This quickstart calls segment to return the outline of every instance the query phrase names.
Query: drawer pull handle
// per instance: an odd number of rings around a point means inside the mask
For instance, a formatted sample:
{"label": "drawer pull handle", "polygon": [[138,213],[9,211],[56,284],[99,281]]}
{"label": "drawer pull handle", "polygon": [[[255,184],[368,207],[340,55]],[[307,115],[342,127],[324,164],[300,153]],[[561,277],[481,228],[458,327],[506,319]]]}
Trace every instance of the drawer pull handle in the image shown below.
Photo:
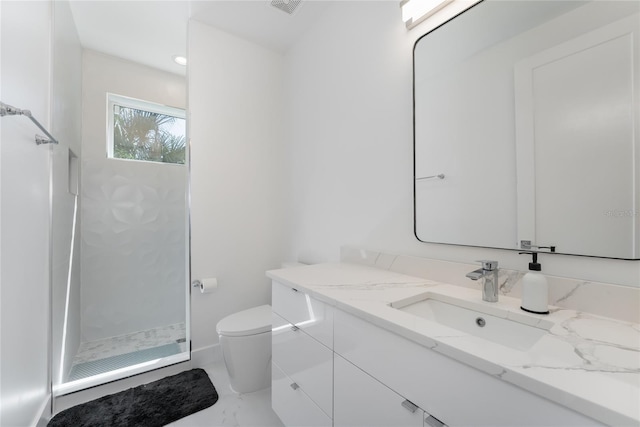
{"label": "drawer pull handle", "polygon": [[431,427],[447,427],[446,425],[436,418],[431,415],[427,414],[425,414],[426,416],[424,422],[425,420],[426,425],[430,426]]}
{"label": "drawer pull handle", "polygon": [[404,400],[401,404],[404,408],[408,410],[412,413],[416,413],[415,412],[418,408],[418,406],[408,400]]}
{"label": "drawer pull handle", "polygon": [[299,291],[295,288],[290,288],[293,290],[291,291],[297,292]]}
{"label": "drawer pull handle", "polygon": [[295,332],[296,331],[300,329],[300,328],[294,325],[294,326],[291,327],[291,330]]}
{"label": "drawer pull handle", "polygon": [[298,384],[294,382],[295,383],[293,383],[289,386],[294,390],[296,390],[300,387],[299,386]]}

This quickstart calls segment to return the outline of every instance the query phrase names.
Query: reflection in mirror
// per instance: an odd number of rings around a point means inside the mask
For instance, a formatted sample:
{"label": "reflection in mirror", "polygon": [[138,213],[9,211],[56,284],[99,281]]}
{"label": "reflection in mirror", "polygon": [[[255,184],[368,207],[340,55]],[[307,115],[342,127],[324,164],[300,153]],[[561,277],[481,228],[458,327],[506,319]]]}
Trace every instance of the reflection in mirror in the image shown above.
{"label": "reflection in mirror", "polygon": [[[53,393],[57,396],[189,359],[188,212],[187,206],[188,152],[185,115],[186,101],[185,69],[172,62],[172,55],[185,53],[187,11],[184,2],[79,2],[54,1],[53,130],[60,135],[60,144],[53,148],[52,251],[52,367]],[[159,26],[165,26],[166,19],[185,19],[174,39],[159,46],[161,38],[144,39],[153,29],[142,30],[139,16],[154,17]],[[137,48],[144,63],[134,61]]]}
{"label": "reflection in mirror", "polygon": [[623,1],[591,2],[565,1],[484,1],[418,40],[414,49],[415,184],[415,234],[420,241],[508,249],[525,249],[527,242],[534,246],[554,246],[557,253],[627,259],[640,259],[640,135],[639,95],[640,81],[640,3]]}

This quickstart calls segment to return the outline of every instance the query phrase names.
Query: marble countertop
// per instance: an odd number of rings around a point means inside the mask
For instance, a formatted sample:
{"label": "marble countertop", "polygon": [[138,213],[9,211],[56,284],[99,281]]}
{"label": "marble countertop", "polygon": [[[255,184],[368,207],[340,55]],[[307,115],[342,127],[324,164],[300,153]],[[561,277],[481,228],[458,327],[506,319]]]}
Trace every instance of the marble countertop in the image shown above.
{"label": "marble countertop", "polygon": [[[479,284],[477,290],[450,285],[380,269],[355,264],[330,263],[268,271],[267,276],[281,283],[304,291],[317,299],[336,307],[461,362],[609,425],[640,425],[640,325],[572,310],[550,307],[550,315],[530,314],[520,310],[520,299],[501,296],[498,303],[483,302]],[[547,329],[547,333],[527,350],[519,350],[489,341],[391,307],[391,303],[410,298],[418,299],[427,292],[443,301],[449,300],[484,313]]]}

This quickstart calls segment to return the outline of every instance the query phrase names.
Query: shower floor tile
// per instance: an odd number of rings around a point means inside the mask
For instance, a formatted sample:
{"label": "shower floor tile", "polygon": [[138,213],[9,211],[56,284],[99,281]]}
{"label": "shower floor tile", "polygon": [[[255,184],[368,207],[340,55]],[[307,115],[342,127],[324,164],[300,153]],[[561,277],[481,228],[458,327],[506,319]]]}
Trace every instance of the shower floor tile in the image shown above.
{"label": "shower floor tile", "polygon": [[181,353],[181,349],[179,344],[175,342],[148,349],[138,350],[133,352],[109,357],[93,361],[86,362],[73,365],[69,375],[69,381],[73,381],[85,378],[142,363],[152,360],[170,356]]}
{"label": "shower floor tile", "polygon": [[175,324],[132,333],[120,336],[93,341],[81,343],[72,365],[75,365],[121,355],[158,347],[173,343],[178,343],[182,352],[186,350],[185,340],[186,336],[185,327],[184,323]]}

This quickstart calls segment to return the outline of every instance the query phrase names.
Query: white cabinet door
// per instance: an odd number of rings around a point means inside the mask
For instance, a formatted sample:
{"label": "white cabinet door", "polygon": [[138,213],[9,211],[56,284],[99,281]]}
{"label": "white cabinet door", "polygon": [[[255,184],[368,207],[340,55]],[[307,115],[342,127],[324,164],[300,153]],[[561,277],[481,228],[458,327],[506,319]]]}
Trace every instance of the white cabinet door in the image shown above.
{"label": "white cabinet door", "polygon": [[422,427],[424,413],[421,409],[341,357],[335,354],[334,361],[334,426],[365,427],[386,427],[390,426],[399,427]]}
{"label": "white cabinet door", "polygon": [[335,352],[370,375],[407,398],[451,427],[461,426],[557,426],[601,426],[601,423],[463,364],[402,337],[340,310],[335,310]]}
{"label": "white cabinet door", "polygon": [[332,426],[331,418],[325,414],[299,386],[280,369],[274,364],[272,364],[272,406],[274,411],[285,425],[290,427],[309,426],[328,427]]}
{"label": "white cabinet door", "polygon": [[307,294],[296,289],[273,281],[272,284],[272,305],[273,311],[299,328],[329,348],[333,348],[333,308],[325,303],[316,300]]}
{"label": "white cabinet door", "polygon": [[332,415],[333,361],[333,352],[329,349],[308,335],[300,329],[273,313],[272,318],[272,361],[288,376],[328,415]]}

